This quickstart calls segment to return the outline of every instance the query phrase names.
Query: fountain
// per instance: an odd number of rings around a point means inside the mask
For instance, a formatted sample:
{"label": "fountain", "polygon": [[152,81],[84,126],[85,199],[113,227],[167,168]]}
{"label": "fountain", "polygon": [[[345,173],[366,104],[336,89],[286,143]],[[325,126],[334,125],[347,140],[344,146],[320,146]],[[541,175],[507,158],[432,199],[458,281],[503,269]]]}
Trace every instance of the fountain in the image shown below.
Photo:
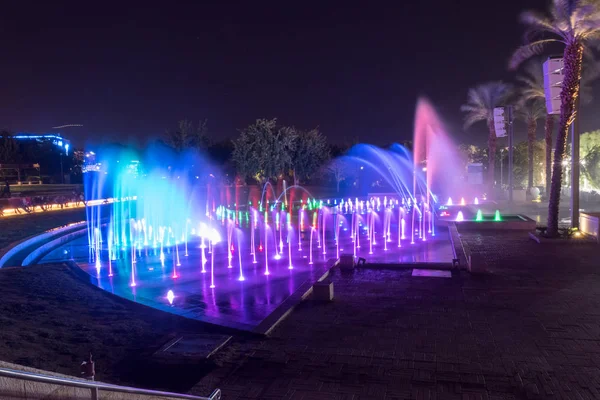
{"label": "fountain", "polygon": [[[289,287],[298,287],[310,277],[319,275],[336,259],[344,255],[344,249],[356,257],[363,257],[374,263],[450,263],[453,256],[446,231],[438,229],[438,193],[445,198],[461,198],[466,195],[455,192],[453,156],[448,151],[450,144],[442,125],[427,102],[420,101],[417,107],[414,154],[402,145],[394,145],[387,149],[361,144],[354,146],[343,158],[362,168],[360,178],[364,182],[379,182],[386,193],[370,193],[366,187],[359,188],[357,193],[333,198],[317,198],[300,186],[283,186],[278,194],[276,185],[267,183],[244,199],[237,188],[221,188],[210,176],[211,167],[195,154],[175,155],[164,149],[151,148],[143,155],[109,152],[106,162],[109,173],[86,175],[86,193],[93,199],[110,189],[118,200],[111,204],[88,207],[87,235],[63,246],[83,270],[93,274],[98,285],[130,299],[134,292],[136,300],[158,308],[168,304],[168,311],[231,326],[255,326],[291,294]],[[143,171],[134,173],[129,166],[131,157],[142,158]],[[165,299],[167,289],[178,294],[177,301]],[[51,253],[46,260],[57,256]]]}

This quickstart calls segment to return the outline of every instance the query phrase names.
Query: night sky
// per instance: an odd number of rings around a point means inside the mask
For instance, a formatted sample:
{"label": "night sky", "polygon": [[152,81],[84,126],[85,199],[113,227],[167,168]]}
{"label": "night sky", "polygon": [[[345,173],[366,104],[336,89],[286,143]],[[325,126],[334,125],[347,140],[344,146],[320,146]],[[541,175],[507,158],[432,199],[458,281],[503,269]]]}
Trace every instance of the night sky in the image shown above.
{"label": "night sky", "polygon": [[[465,102],[468,87],[485,81],[512,78],[505,68],[511,51],[521,43],[523,30],[517,15],[525,8],[544,9],[545,0],[459,1],[442,0],[422,2],[287,2],[177,1],[165,2],[101,2],[21,1],[3,5],[0,24],[1,59],[0,126],[15,131],[45,132],[60,124],[83,124],[84,128],[62,131],[78,146],[128,138],[140,143],[159,136],[180,119],[208,119],[211,135],[217,139],[236,136],[238,130],[260,118],[278,117],[281,122],[303,128],[319,126],[332,142],[359,140],[381,144],[410,139],[417,96],[426,95],[435,104],[457,142],[468,140],[483,143],[486,135],[483,123],[463,133],[460,105]],[[582,129],[593,126],[589,113],[582,123]]]}

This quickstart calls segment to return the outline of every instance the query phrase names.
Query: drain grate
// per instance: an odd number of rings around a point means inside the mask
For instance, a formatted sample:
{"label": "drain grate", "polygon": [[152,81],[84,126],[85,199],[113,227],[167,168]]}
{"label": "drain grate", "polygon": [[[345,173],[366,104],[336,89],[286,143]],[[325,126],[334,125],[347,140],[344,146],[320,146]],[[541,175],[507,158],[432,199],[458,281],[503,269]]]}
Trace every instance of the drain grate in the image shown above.
{"label": "drain grate", "polygon": [[443,270],[421,269],[413,269],[412,274],[413,277],[426,277],[447,278],[451,278],[452,274],[451,275],[451,271]]}

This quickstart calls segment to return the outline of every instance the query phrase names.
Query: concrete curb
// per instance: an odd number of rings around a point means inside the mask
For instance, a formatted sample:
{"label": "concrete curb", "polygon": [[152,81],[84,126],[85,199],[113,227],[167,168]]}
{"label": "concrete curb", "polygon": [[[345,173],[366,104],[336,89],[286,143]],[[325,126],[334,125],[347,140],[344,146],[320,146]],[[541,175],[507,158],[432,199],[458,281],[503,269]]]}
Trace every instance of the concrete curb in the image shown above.
{"label": "concrete curb", "polygon": [[0,252],[0,267],[9,266],[7,263],[20,252],[24,251],[29,247],[45,241],[59,234],[63,234],[63,233],[81,229],[81,227],[86,225],[86,221],[81,221],[76,223],[75,223],[52,229],[40,234],[32,236],[12,244],[5,248],[1,254]]}

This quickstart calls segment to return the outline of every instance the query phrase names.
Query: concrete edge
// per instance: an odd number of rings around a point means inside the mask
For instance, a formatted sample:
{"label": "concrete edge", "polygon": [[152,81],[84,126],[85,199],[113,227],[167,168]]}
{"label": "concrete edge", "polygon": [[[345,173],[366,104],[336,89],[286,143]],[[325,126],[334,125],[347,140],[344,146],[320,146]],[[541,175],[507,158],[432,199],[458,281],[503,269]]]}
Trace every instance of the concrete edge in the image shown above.
{"label": "concrete edge", "polygon": [[597,245],[600,243],[598,239],[594,236],[586,234],[582,234],[581,238],[574,239],[568,238],[546,238],[533,232],[528,232],[529,238],[539,244],[567,245],[575,246],[586,245]]}
{"label": "concrete edge", "polygon": [[5,264],[13,257],[20,252],[26,249],[27,247],[32,246],[56,235],[72,230],[79,229],[82,225],[86,224],[86,220],[51,229],[39,234],[30,236],[24,239],[12,243],[0,252],[0,267],[9,266]]}
{"label": "concrete edge", "polygon": [[33,265],[43,258],[43,257],[54,249],[66,243],[85,235],[87,232],[87,227],[73,232],[69,232],[50,241],[38,247],[26,256],[22,262],[21,266],[26,266]]}
{"label": "concrete edge", "polygon": [[283,302],[253,330],[253,332],[262,335],[267,336],[284,320],[291,314],[296,307],[312,293],[314,284],[325,280],[329,275],[331,270],[338,264],[339,260],[335,259],[331,259],[327,261],[324,273],[313,283],[310,278],[306,281],[291,295]]}
{"label": "concrete edge", "polygon": [[399,270],[422,269],[449,270],[454,269],[454,265],[450,262],[446,263],[439,262],[437,263],[400,263],[396,264],[376,263],[367,263],[355,266],[356,269],[383,270]]}

